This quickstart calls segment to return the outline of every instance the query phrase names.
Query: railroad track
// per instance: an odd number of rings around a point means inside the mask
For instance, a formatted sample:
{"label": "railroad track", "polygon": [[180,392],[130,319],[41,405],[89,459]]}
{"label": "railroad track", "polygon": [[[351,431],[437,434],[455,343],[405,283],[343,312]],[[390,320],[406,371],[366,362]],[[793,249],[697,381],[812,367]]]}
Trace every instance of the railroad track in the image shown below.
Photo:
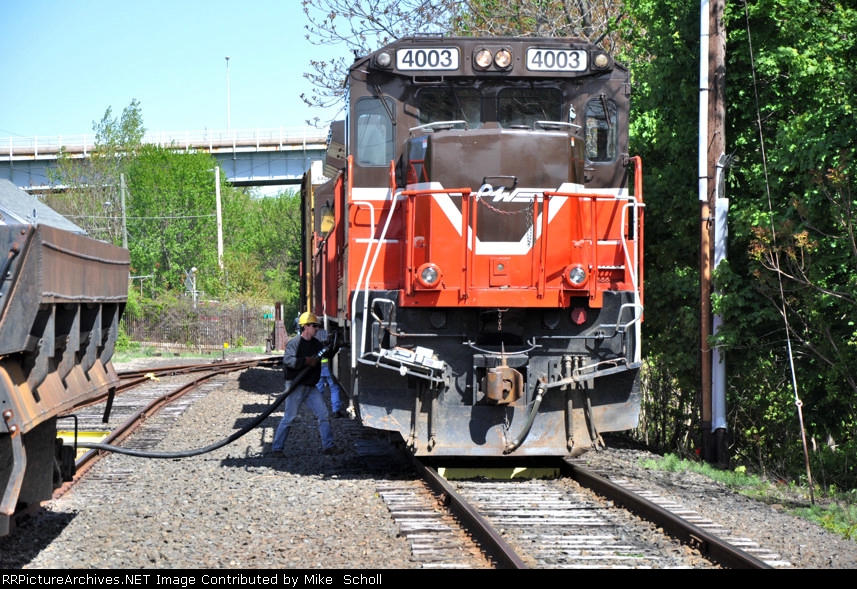
{"label": "railroad track", "polygon": [[[650,495],[645,497],[614,475],[612,480],[565,462],[556,466],[566,479],[559,481],[445,481],[433,468],[417,465],[423,480],[387,480],[377,483],[378,495],[384,499],[403,536],[408,538],[414,558],[424,568],[649,568],[680,565],[658,553],[658,542],[640,544],[628,540],[637,534],[628,530],[610,510],[621,504],[647,519],[655,518],[656,524],[716,564],[706,564],[697,559],[695,567],[760,568],[789,566],[748,539],[734,537],[677,506]],[[111,423],[117,423],[128,414],[135,423],[149,422],[143,433],[121,443],[126,447],[150,451],[188,406],[220,384],[211,380],[211,364],[121,373],[123,391],[127,383],[141,379],[146,386],[130,387],[115,398]],[[104,404],[78,410],[81,430],[100,420]],[[364,460],[388,460],[378,453],[378,441],[358,442],[357,448]],[[106,494],[129,473],[116,472],[92,488]],[[591,497],[570,489],[571,478],[605,498],[605,502],[594,502]],[[170,402],[171,409],[161,412],[158,420],[148,420],[155,408]],[[220,373],[243,368],[243,364],[217,366]],[[190,381],[209,380],[208,384],[192,389]],[[186,391],[178,396],[176,387]],[[93,457],[103,453],[91,451]]]}
{"label": "railroad track", "polygon": [[[427,568],[477,566],[479,561],[472,557],[473,549],[458,533],[457,529],[437,507],[440,503],[448,508],[454,520],[467,530],[492,565],[501,568],[654,568],[673,567],[714,568],[788,568],[791,564],[747,538],[742,538],[672,502],[635,488],[619,477],[614,481],[569,462],[562,461],[555,464],[561,480],[488,480],[446,481],[432,468],[416,463],[424,482],[388,484],[378,489],[405,535],[411,539],[414,556]],[[676,556],[672,543],[628,522],[628,516],[617,516],[619,509],[625,509],[664,531],[673,539],[693,549],[685,551],[685,560]],[[422,487],[432,489],[434,501],[421,496]],[[585,489],[596,493],[602,500],[594,499]]]}
{"label": "railroad track", "polygon": [[[75,407],[66,417],[71,418],[76,428],[68,433],[85,440],[114,445],[127,440],[125,448],[141,451],[151,450],[162,438],[171,423],[177,420],[186,409],[222,383],[209,381],[219,375],[258,366],[273,366],[281,362],[280,358],[260,358],[232,362],[178,365],[119,372],[121,381],[116,390],[115,396],[107,394],[85,405]],[[79,454],[76,460],[76,480],[83,476],[105,452],[96,448]],[[136,436],[130,441],[130,436],[155,413],[163,416],[157,429],[151,429],[143,436]],[[54,497],[60,496],[69,489],[71,481],[56,491]]]}

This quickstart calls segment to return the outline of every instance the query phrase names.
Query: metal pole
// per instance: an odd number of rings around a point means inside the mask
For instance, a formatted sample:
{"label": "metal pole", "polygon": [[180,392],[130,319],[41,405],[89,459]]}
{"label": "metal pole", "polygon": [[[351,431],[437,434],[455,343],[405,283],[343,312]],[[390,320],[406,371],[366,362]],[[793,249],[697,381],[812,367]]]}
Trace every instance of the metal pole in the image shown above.
{"label": "metal pole", "polygon": [[221,194],[220,181],[220,170],[219,165],[215,167],[216,197],[216,208],[217,230],[217,241],[218,263],[221,270],[223,270],[223,242],[222,219]]}
{"label": "metal pole", "polygon": [[701,0],[700,13],[700,26],[699,73],[700,79],[698,147],[698,197],[700,205],[700,250],[699,254],[700,274],[700,358],[701,380],[701,425],[700,437],[703,460],[710,461],[711,453],[711,352],[708,341],[710,333],[710,287],[711,267],[710,246],[711,240],[710,232],[712,215],[708,191],[708,143],[709,131],[708,127],[709,95],[709,17],[710,11],[709,0]]}
{"label": "metal pole", "polygon": [[230,57],[226,56],[226,71],[227,93],[227,132],[229,132],[231,127],[231,115],[230,92],[229,64]]}
{"label": "metal pole", "polygon": [[[125,194],[126,190],[124,173],[120,173],[120,197],[121,203],[122,225],[122,248],[128,249],[127,229],[126,218],[126,209]],[[141,292],[142,290],[142,280],[141,282]]]}
{"label": "metal pole", "polygon": [[[700,267],[701,303],[701,374],[702,405],[701,418],[702,458],[707,462],[725,467],[728,461],[725,424],[718,422],[716,411],[725,411],[725,407],[716,408],[715,404],[721,404],[726,400],[715,400],[712,389],[713,355],[708,340],[712,328],[711,319],[712,231],[716,217],[721,216],[717,209],[718,204],[727,204],[716,200],[717,190],[717,168],[719,159],[725,149],[724,121],[725,117],[724,95],[725,77],[725,32],[723,26],[724,0],[701,0],[700,29],[700,93],[699,188],[701,232]],[[726,377],[722,373],[718,378]]]}

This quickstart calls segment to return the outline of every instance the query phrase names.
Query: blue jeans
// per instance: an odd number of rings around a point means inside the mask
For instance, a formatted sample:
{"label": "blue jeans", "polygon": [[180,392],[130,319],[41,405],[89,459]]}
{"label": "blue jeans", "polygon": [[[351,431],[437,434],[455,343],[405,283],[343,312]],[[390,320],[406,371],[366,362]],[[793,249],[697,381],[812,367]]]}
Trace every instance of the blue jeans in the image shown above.
{"label": "blue jeans", "polygon": [[323,449],[334,447],[334,439],[330,425],[328,412],[322,396],[315,386],[299,385],[286,399],[283,417],[276,431],[272,445],[272,451],[283,451],[291,423],[295,418],[300,407],[305,400],[317,418]]}
{"label": "blue jeans", "polygon": [[330,372],[328,363],[323,361],[321,371],[321,376],[319,381],[316,386],[319,392],[323,394],[324,392],[325,384],[330,389],[331,397],[331,408],[333,412],[341,411],[343,409],[340,398],[340,388],[333,378]]}

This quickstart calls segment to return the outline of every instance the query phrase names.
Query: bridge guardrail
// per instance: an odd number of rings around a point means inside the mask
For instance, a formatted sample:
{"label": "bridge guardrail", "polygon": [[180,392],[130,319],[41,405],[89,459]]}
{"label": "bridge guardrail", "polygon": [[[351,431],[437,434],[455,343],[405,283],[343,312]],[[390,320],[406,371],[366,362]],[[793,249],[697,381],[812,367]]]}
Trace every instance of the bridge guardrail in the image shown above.
{"label": "bridge guardrail", "polygon": [[[310,127],[280,127],[273,128],[163,132],[150,132],[145,134],[142,143],[183,148],[206,149],[255,146],[278,147],[299,145],[310,143],[317,144],[327,142],[327,130]],[[16,137],[0,138],[0,159],[29,158],[54,158],[61,149],[69,153],[85,156],[95,147],[95,134],[84,134],[80,135],[29,137]]]}

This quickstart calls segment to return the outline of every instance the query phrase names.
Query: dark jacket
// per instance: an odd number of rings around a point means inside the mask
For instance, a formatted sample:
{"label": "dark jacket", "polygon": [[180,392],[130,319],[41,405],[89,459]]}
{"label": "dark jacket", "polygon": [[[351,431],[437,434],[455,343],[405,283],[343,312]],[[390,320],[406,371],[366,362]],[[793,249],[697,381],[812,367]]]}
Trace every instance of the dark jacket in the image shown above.
{"label": "dark jacket", "polygon": [[[289,381],[295,378],[306,365],[306,358],[312,356],[317,356],[324,348],[324,344],[316,338],[306,340],[298,335],[289,340],[286,346],[284,354],[283,361],[285,379]],[[320,379],[321,369],[321,359],[310,369],[301,381],[301,385],[315,386]]]}

